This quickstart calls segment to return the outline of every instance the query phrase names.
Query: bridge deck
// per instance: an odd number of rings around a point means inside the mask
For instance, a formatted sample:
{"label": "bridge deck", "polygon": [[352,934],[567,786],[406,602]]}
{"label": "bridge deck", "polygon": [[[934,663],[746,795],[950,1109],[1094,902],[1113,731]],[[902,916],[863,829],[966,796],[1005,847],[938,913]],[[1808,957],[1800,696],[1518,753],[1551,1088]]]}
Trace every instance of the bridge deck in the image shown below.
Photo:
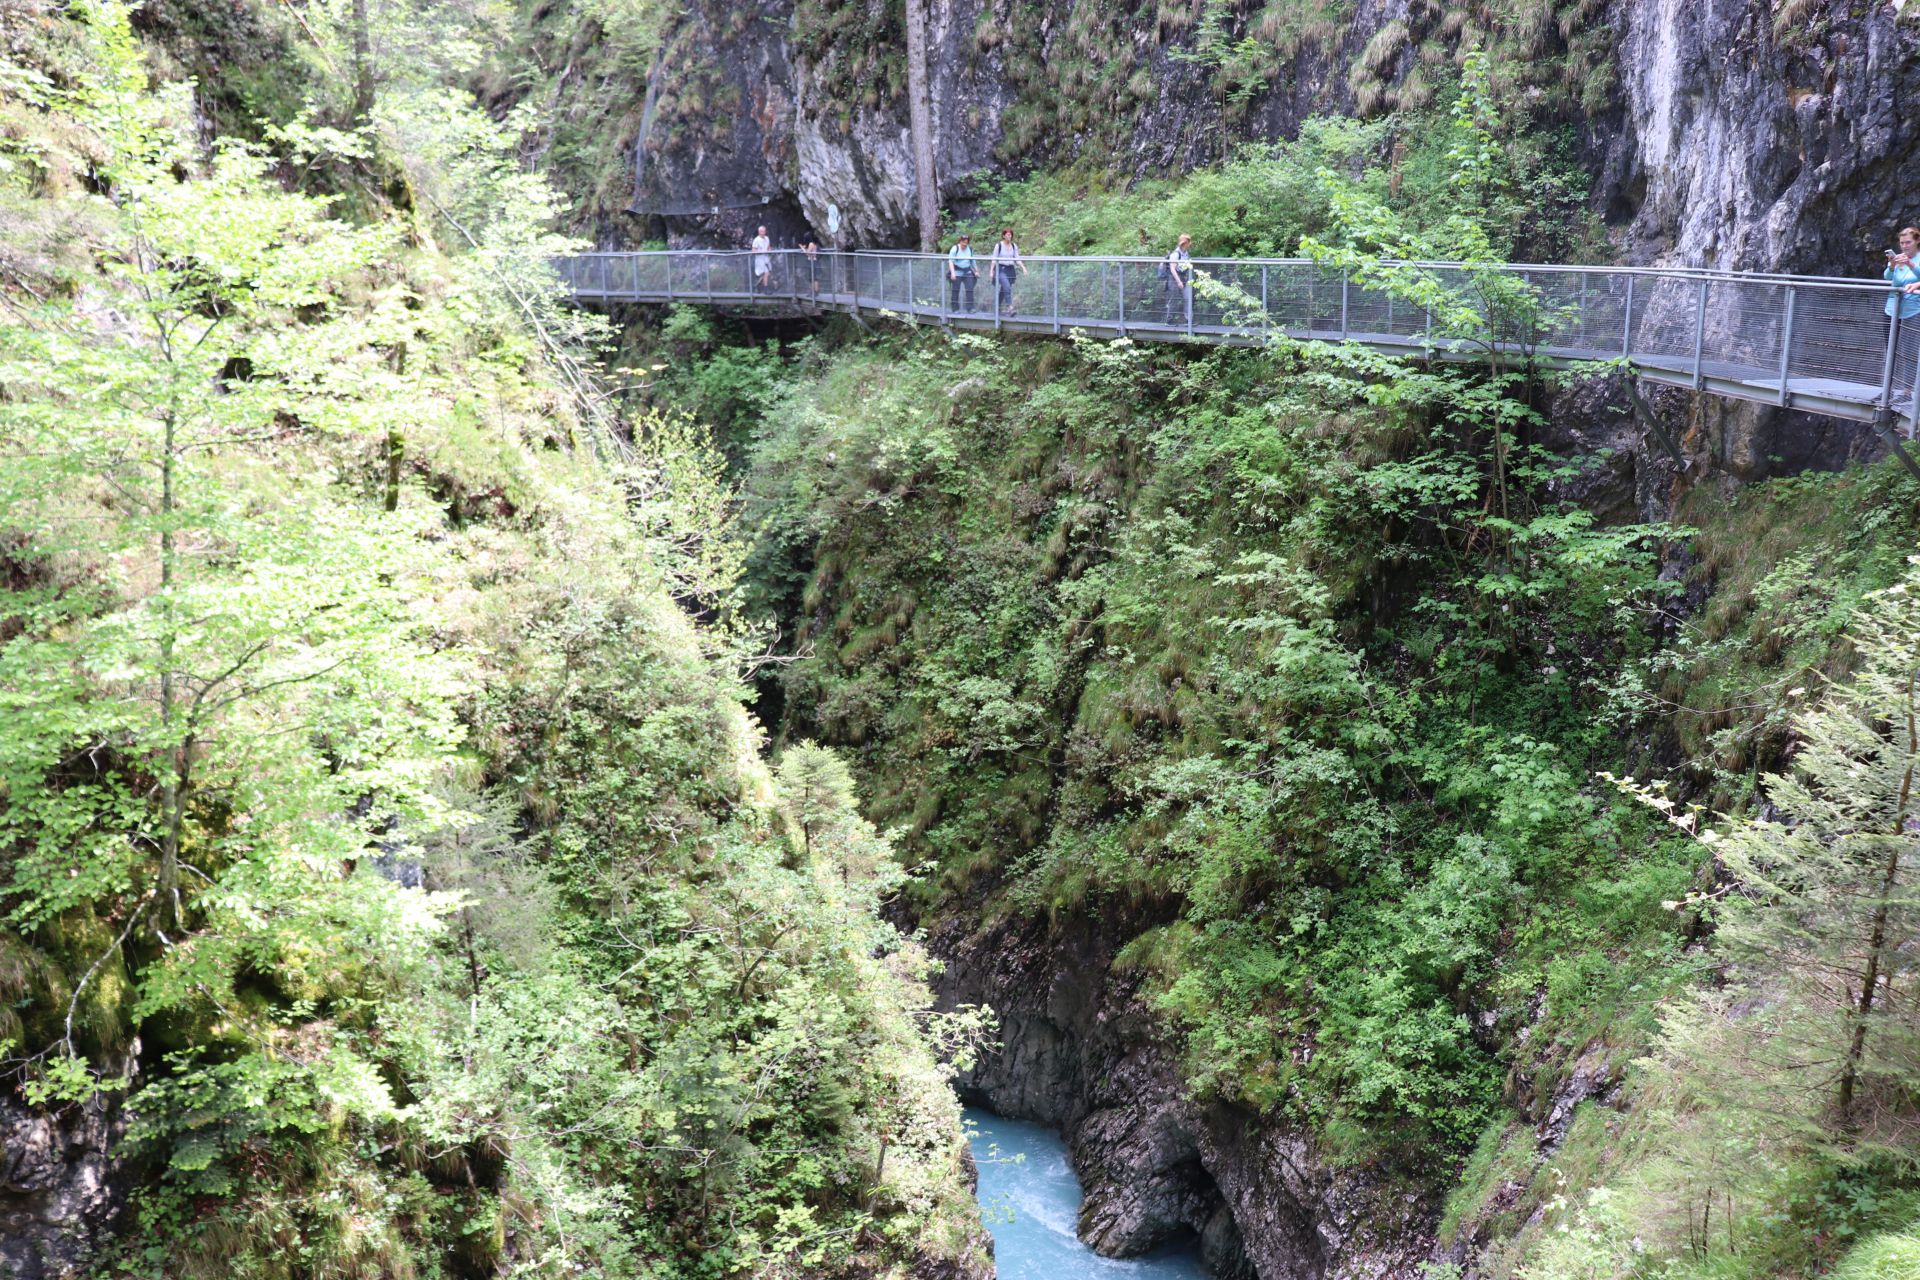
{"label": "bridge deck", "polygon": [[[1444,263],[1398,263],[1362,282],[1315,263],[1295,260],[1194,260],[1196,288],[1170,291],[1155,258],[1031,258],[1012,286],[1013,313],[1000,314],[984,257],[969,308],[938,256],[903,253],[804,253],[788,250],[759,255],[721,251],[587,254],[561,260],[557,268],[574,299],[587,302],[688,303],[903,316],[965,330],[1059,334],[1077,330],[1101,337],[1257,346],[1277,332],[1298,340],[1355,343],[1394,355],[1455,360],[1484,360],[1488,347],[1554,367],[1619,360],[1647,380],[1857,421],[1898,421],[1908,439],[1914,435],[1920,363],[1920,319],[1900,323],[1884,314],[1889,290],[1879,282],[1642,269],[1559,267],[1470,268]],[[753,266],[769,267],[761,285]]]}

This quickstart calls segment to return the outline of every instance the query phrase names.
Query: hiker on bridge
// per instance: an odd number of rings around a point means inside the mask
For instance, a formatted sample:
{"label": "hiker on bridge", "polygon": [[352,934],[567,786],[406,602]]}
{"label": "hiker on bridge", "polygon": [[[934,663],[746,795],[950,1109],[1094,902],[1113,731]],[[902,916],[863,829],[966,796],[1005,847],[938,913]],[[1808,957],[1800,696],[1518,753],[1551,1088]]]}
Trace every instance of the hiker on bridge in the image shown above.
{"label": "hiker on bridge", "polygon": [[1886,300],[1885,312],[1896,324],[1894,375],[1896,380],[1916,377],[1916,362],[1920,360],[1920,230],[1909,226],[1898,233],[1898,251],[1888,251],[1884,278],[1895,287]]}
{"label": "hiker on bridge", "polygon": [[772,259],[770,255],[771,243],[766,225],[757,227],[757,233],[751,243],[751,248],[754,252],[753,269],[758,286],[763,289],[771,289]]}
{"label": "hiker on bridge", "polygon": [[1167,254],[1159,269],[1163,284],[1163,322],[1170,326],[1176,323],[1176,314],[1180,323],[1185,324],[1191,321],[1193,269],[1190,264],[1191,235],[1183,233],[1179,237],[1175,248]]}
{"label": "hiker on bridge", "polygon": [[976,261],[969,234],[962,233],[948,254],[947,269],[949,280],[949,310],[971,313],[975,308],[975,291],[977,275]]}
{"label": "hiker on bridge", "polygon": [[1001,315],[1010,316],[1016,314],[1013,304],[1013,286],[1017,275],[1025,273],[1027,269],[1014,238],[1013,229],[1003,228],[999,242],[994,246],[991,255],[996,281],[997,301]]}
{"label": "hiker on bridge", "polygon": [[805,242],[802,250],[807,268],[811,293],[817,296],[820,290],[818,270],[818,247],[816,241],[810,239]]}

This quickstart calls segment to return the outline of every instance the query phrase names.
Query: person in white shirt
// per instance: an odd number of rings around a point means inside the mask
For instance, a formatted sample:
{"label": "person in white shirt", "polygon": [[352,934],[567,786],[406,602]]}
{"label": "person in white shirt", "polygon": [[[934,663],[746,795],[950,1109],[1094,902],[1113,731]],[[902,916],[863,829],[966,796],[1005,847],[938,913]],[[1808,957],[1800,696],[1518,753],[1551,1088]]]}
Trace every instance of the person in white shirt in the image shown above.
{"label": "person in white shirt", "polygon": [[1192,237],[1188,234],[1181,234],[1178,239],[1176,247],[1168,253],[1159,270],[1163,283],[1164,301],[1163,320],[1166,325],[1185,324],[1191,315],[1192,268],[1190,264],[1190,248]]}
{"label": "person in white shirt", "polygon": [[1015,314],[1013,303],[1013,286],[1016,275],[1025,273],[1026,265],[1022,259],[1011,228],[1004,228],[999,241],[994,247],[990,256],[996,280],[998,302],[1001,314],[1010,316]]}
{"label": "person in white shirt", "polygon": [[766,225],[757,227],[757,233],[750,245],[755,254],[753,261],[753,269],[759,286],[764,289],[771,289],[772,259],[770,255],[771,243]]}

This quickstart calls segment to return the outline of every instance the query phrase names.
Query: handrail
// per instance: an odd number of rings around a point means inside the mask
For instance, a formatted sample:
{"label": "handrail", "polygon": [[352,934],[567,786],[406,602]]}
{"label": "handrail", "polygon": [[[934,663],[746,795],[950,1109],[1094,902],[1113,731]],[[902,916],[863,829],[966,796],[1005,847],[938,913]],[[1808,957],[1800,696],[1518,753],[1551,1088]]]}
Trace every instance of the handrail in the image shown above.
{"label": "handrail", "polygon": [[[1809,275],[1687,266],[1571,264],[1375,258],[1377,267],[1446,270],[1473,270],[1493,273],[1538,272],[1561,274],[1603,274],[1695,280],[1701,278],[1732,283],[1810,284],[1833,288],[1885,293],[1893,287],[1883,279]],[[800,248],[772,248],[765,250],[704,248],[675,250],[595,250],[580,256],[683,257],[695,254],[743,259],[757,254],[773,256],[805,256]],[[1064,255],[1021,252],[1019,260],[1028,262],[1160,264],[1166,255]],[[1195,257],[1187,260],[1197,266],[1314,266],[1319,260],[1306,257]],[[859,259],[946,260],[947,252],[873,249],[837,250],[819,249],[818,258],[834,255]],[[988,261],[990,245],[974,250],[977,261]]]}

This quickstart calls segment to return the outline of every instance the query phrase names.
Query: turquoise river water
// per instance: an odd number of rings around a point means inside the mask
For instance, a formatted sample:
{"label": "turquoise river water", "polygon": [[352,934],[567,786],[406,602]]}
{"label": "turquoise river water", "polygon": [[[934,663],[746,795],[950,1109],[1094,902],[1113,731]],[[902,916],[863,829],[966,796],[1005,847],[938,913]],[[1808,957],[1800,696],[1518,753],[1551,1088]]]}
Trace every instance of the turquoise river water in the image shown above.
{"label": "turquoise river water", "polygon": [[994,1241],[998,1280],[1207,1280],[1194,1247],[1171,1247],[1140,1259],[1116,1260],[1099,1257],[1074,1235],[1082,1193],[1060,1136],[1039,1125],[1004,1119],[970,1107],[965,1111],[972,1135],[971,1146],[979,1171],[978,1201]]}

